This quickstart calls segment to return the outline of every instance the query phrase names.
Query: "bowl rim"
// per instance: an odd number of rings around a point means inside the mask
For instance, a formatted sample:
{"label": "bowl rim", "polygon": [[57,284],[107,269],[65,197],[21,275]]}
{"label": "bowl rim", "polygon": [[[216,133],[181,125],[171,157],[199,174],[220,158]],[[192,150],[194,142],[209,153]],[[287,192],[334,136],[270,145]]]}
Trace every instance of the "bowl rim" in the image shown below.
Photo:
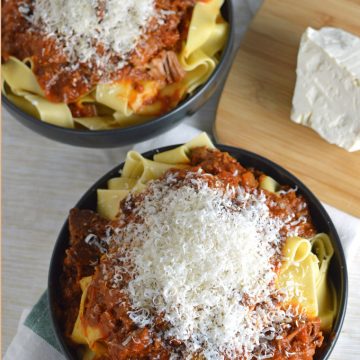
{"label": "bowl rim", "polygon": [[[284,177],[298,187],[299,191],[305,198],[308,204],[318,212],[326,223],[328,230],[331,234],[330,238],[338,257],[340,270],[340,282],[341,288],[337,290],[338,300],[337,317],[329,336],[327,346],[314,358],[318,360],[327,360],[332,352],[340,334],[343,324],[345,318],[348,298],[348,274],[345,256],[341,241],[336,229],[329,215],[321,203],[305,184],[294,175],[284,168],[276,163],[262,156],[250,151],[236,147],[214,143],[215,147],[221,151],[227,152],[241,163],[240,158],[244,156],[249,158],[251,162],[260,162],[263,167],[271,169],[280,176]],[[56,290],[53,285],[53,278],[57,274],[55,266],[57,259],[65,254],[60,254],[61,247],[65,245],[64,240],[68,231],[68,217],[67,217],[59,233],[52,252],[49,268],[48,279],[48,303],[52,327],[57,341],[66,358],[71,360],[75,359],[70,352],[68,345],[58,323],[53,305],[56,300],[55,295]],[[93,193],[99,188],[103,188],[107,181],[112,177],[119,175],[119,171],[123,168],[125,161],[113,168],[94,183],[81,197],[74,207],[82,209],[82,206]],[[183,144],[177,144],[168,146],[160,147],[141,153],[146,158],[152,158],[154,154],[172,149]],[[313,210],[310,209],[311,215],[313,219]],[[262,170],[262,169],[255,166],[255,169]],[[67,235],[67,243],[70,238]]]}
{"label": "bowl rim", "polygon": [[122,128],[118,128],[101,130],[77,129],[71,128],[66,128],[43,121],[27,113],[13,103],[1,92],[1,99],[6,108],[28,122],[37,126],[41,126],[45,129],[56,131],[60,131],[65,134],[69,133],[84,136],[94,137],[100,135],[126,135],[130,134],[135,130],[143,130],[150,126],[155,126],[160,123],[168,121],[176,114],[183,111],[192,103],[203,96],[207,89],[212,87],[221,76],[223,72],[227,73],[231,65],[232,59],[234,55],[235,23],[235,17],[233,4],[233,0],[225,0],[221,8],[225,7],[228,14],[228,18],[229,30],[226,44],[221,54],[221,58],[210,76],[205,83],[201,84],[194,92],[194,93],[182,100],[177,106],[166,113],[149,120],[143,123]]}

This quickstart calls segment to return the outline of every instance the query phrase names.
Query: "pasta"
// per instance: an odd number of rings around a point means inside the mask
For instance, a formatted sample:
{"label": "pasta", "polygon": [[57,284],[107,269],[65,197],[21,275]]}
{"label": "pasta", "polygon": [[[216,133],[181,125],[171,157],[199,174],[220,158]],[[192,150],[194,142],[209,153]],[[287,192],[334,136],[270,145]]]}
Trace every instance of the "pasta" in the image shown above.
{"label": "pasta", "polygon": [[170,164],[148,160],[143,157],[138,153],[134,151],[130,151],[127,156],[121,178],[114,178],[108,181],[108,189],[100,189],[97,191],[98,201],[98,213],[102,216],[109,219],[114,219],[118,212],[120,201],[124,199],[129,193],[131,191],[137,192],[141,191],[145,188],[148,181],[153,180],[160,177],[168,170],[172,168],[182,168],[183,164]]}
{"label": "pasta", "polygon": [[278,183],[272,178],[269,176],[263,176],[260,180],[260,187],[264,190],[266,190],[272,193],[276,193],[279,189],[280,187]]}
{"label": "pasta", "polygon": [[[329,263],[334,251],[329,238],[326,234],[320,233],[310,239],[306,239],[298,237],[291,237],[287,239],[283,251],[284,257],[278,282],[279,288],[288,288],[287,299],[289,303],[294,302],[302,306],[310,316],[318,316],[321,320],[322,329],[330,332],[336,313],[336,293],[333,285],[328,279],[328,271]],[[280,190],[280,186],[274,179],[269,176],[262,176],[260,183],[260,187],[265,190],[277,195]]]}
{"label": "pasta", "polygon": [[321,320],[323,330],[330,331],[336,315],[337,309],[337,301],[336,292],[333,284],[329,281],[328,274],[329,264],[334,252],[334,251],[329,238],[326,234],[319,234],[310,240],[312,245],[312,251],[316,255],[318,263],[315,268],[316,288],[316,294],[318,306],[317,314]]}
{"label": "pasta", "polygon": [[[67,318],[65,329],[74,343],[83,346],[81,359],[116,358],[169,358],[172,353],[180,358],[224,359],[225,350],[228,359],[249,359],[260,355],[269,358],[284,359],[295,350],[299,359],[311,359],[323,342],[323,334],[329,334],[337,312],[336,292],[328,274],[329,266],[334,251],[328,235],[316,232],[303,199],[295,190],[281,185],[269,176],[247,170],[227,154],[216,150],[207,135],[203,133],[184,145],[155,155],[152,161],[133,151],[128,153],[121,175],[108,181],[108,189],[98,189],[98,212],[104,222],[102,227],[83,229],[91,256],[98,256],[99,266],[95,264],[93,272],[81,277],[79,305],[75,322],[72,316]],[[242,286],[240,301],[232,297],[235,286]],[[239,337],[245,330],[253,340],[259,335],[260,342]],[[84,244],[80,242],[73,251],[80,257]],[[75,217],[70,220],[74,239],[80,237],[74,229]],[[85,223],[99,223],[93,215]],[[211,296],[200,298],[196,296],[202,292]],[[263,234],[259,239],[251,229],[254,225],[254,232]],[[190,302],[191,295],[196,297],[195,305]],[[71,247],[68,253],[69,259],[73,257]],[[251,315],[256,326],[246,317]],[[202,342],[202,336],[206,336],[208,343]],[[83,224],[84,218],[79,218],[78,224]],[[69,284],[69,278],[64,278],[64,284]],[[220,316],[220,328],[215,327]],[[238,310],[245,316],[237,317]],[[209,271],[204,270],[208,260]],[[191,327],[190,335],[184,329]],[[234,334],[229,343],[228,334]],[[223,294],[228,285],[231,290]],[[256,263],[255,271],[249,270]],[[157,316],[154,309],[161,309]],[[213,316],[209,323],[206,316]]]}
{"label": "pasta", "polygon": [[74,124],[71,113],[68,107],[64,104],[51,103],[45,99],[44,94],[31,70],[26,64],[27,60],[22,62],[11,56],[8,61],[2,65],[2,87],[4,95],[16,105],[32,115],[41,119],[46,119],[47,122],[58,126],[73,128]]}
{"label": "pasta", "polygon": [[[58,3],[34,0],[28,6],[19,0],[12,0],[7,2],[3,9],[3,33],[16,33],[16,42],[8,35],[3,39],[2,92],[9,100],[26,112],[44,121],[61,127],[100,130],[131,126],[145,122],[154,117],[166,113],[208,80],[219,61],[219,55],[227,40],[228,25],[221,16],[220,10],[225,0],[210,0],[205,2],[200,0],[174,1],[142,0],[150,9],[159,7],[143,26],[146,31],[134,43],[139,44],[124,55],[111,50],[103,59],[97,52],[90,60],[84,61],[72,54],[68,59],[63,57],[70,51],[66,46],[63,50],[56,50],[60,45],[52,40],[52,36],[45,38],[40,30],[49,17],[49,24],[58,24],[60,35],[63,28],[55,10]],[[112,0],[103,1],[107,15],[97,13],[99,24],[113,21],[123,15],[115,13],[122,8],[111,9],[106,7],[119,6]],[[72,15],[81,10],[78,4],[69,5],[68,28],[73,27],[75,40],[77,27],[72,22]],[[131,13],[131,6],[140,6],[136,11],[142,11],[142,5],[132,1],[127,1]],[[59,40],[61,44],[72,40],[64,33]],[[18,22],[13,24],[7,14],[11,14]],[[164,42],[154,46],[153,38]],[[127,19],[121,18],[117,21],[127,23]],[[122,44],[126,42],[126,38],[117,40]],[[97,8],[90,9],[89,13],[98,11]],[[55,61],[48,60],[51,56],[56,57]],[[172,28],[174,21],[178,24],[176,28]],[[41,22],[37,22],[37,12]],[[79,41],[72,46],[77,48]],[[67,7],[62,10],[66,15]],[[54,19],[50,18],[54,10]],[[89,49],[83,56],[88,56]],[[44,48],[41,53],[39,47]]]}
{"label": "pasta", "polygon": [[[321,319],[322,329],[330,331],[336,312],[336,295],[333,289],[333,285],[329,283],[327,275],[329,262],[333,253],[329,238],[326,234],[317,234],[315,237],[309,240],[297,237],[287,239],[284,249],[284,255],[285,259],[281,268],[281,272],[278,282],[279,288],[288,288],[288,297],[289,303],[294,302],[302,306],[310,316],[317,316]],[[312,242],[323,249],[327,245],[329,253],[322,259],[316,255],[316,252],[312,252]]]}

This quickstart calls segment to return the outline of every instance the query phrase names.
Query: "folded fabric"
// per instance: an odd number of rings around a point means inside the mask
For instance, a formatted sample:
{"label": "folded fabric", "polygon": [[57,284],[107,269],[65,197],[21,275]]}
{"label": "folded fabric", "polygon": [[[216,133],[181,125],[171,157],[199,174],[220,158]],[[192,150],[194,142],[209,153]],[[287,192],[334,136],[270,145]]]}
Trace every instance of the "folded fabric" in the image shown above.
{"label": "folded fabric", "polygon": [[331,206],[327,204],[323,204],[326,210],[330,216],[334,224],[340,238],[347,262],[347,266],[350,271],[354,264],[353,259],[358,250],[360,246],[360,219],[350,215]]}

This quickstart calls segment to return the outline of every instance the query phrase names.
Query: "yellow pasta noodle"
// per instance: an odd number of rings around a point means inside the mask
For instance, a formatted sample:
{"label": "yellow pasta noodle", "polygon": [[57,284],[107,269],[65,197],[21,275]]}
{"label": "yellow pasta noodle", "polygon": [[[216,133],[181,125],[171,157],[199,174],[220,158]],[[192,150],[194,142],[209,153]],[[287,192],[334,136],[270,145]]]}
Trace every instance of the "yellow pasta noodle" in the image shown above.
{"label": "yellow pasta noodle", "polygon": [[92,276],[81,278],[80,282],[80,286],[82,291],[82,296],[81,296],[79,312],[71,335],[71,339],[76,343],[86,345],[88,346],[83,357],[83,360],[89,359],[90,360],[94,358],[98,355],[104,352],[104,346],[98,341],[104,336],[99,328],[89,326],[84,324],[83,320],[85,305],[88,289],[90,285],[92,280]]}
{"label": "yellow pasta noodle", "polygon": [[204,132],[199,135],[190,141],[179,147],[163,152],[154,155],[154,160],[160,162],[168,164],[187,164],[190,162],[189,153],[191,149],[198,147],[202,147],[204,146],[211,149],[215,148],[208,135]]}
{"label": "yellow pasta noodle", "polygon": [[[274,272],[274,294],[282,296],[274,304],[283,312],[289,310],[293,317],[294,323],[290,323],[287,317],[284,325],[291,325],[288,335],[296,334],[296,329],[303,329],[297,325],[299,318],[305,323],[316,324],[319,317],[321,329],[326,334],[331,331],[337,311],[337,301],[335,289],[328,275],[330,263],[334,252],[329,236],[324,233],[320,233],[311,238],[306,238],[298,236],[290,236],[283,242],[274,243],[278,250],[277,255],[281,250],[281,256],[275,258],[281,262]],[[115,219],[120,210],[119,203],[130,193],[138,193],[146,188],[149,182],[161,178],[168,169],[179,168],[187,168],[190,161],[190,154],[192,149],[204,146],[214,150],[214,145],[206,134],[202,133],[192,140],[171,150],[155,154],[152,160],[147,159],[135,151],[129,151],[121,175],[108,180],[107,189],[98,189],[98,213],[108,219]],[[89,326],[83,319],[88,289],[92,281],[92,277],[85,277],[80,282],[82,293],[79,312],[71,337],[74,342],[88,346],[82,358],[86,360],[94,360],[106,351],[104,336],[98,328]],[[281,200],[280,185],[272,178],[268,176],[263,176],[260,182],[259,187],[272,193],[278,193],[279,205]],[[120,244],[123,239],[122,234],[118,240]],[[170,247],[171,259],[174,247]],[[148,227],[143,231],[148,234]],[[181,246],[184,241],[181,237]],[[190,207],[191,217],[193,213]],[[100,261],[107,257],[103,256]],[[248,245],[252,247],[252,242]],[[107,342],[106,346],[111,346]],[[220,235],[222,241],[222,233]]]}
{"label": "yellow pasta noodle", "polygon": [[22,94],[23,98],[30,102],[37,110],[41,119],[45,122],[55,125],[68,128],[73,128],[74,126],[72,115],[67,105],[62,103],[51,103],[44,98],[38,95],[26,94],[24,91]]}
{"label": "yellow pasta noodle", "polygon": [[215,68],[218,61],[215,55],[223,48],[227,37],[228,25],[220,18],[220,9],[224,0],[214,0],[207,2],[198,2],[195,6],[189,30],[187,41],[180,55],[180,62],[187,72],[185,79],[188,94],[207,80]]}
{"label": "yellow pasta noodle", "polygon": [[109,219],[114,219],[119,211],[119,205],[121,201],[129,194],[129,190],[117,190],[101,189],[97,189],[97,200],[98,198],[97,207],[97,212],[103,217]]}
{"label": "yellow pasta noodle", "polygon": [[318,316],[318,306],[316,294],[316,273],[317,259],[315,255],[311,254],[311,245],[308,240],[297,237],[292,238],[288,238],[285,244],[283,252],[284,259],[278,281],[278,285],[280,289],[286,289],[286,293],[289,303],[300,304],[306,311],[309,316]]}
{"label": "yellow pasta noodle", "polygon": [[90,284],[92,278],[90,275],[89,277],[85,277],[80,280],[80,286],[82,291],[82,295],[80,303],[79,312],[71,335],[71,339],[75,342],[81,344],[87,344],[85,333],[82,322],[81,317],[83,316],[84,306],[87,294],[87,290]]}
{"label": "yellow pasta noodle", "polygon": [[187,57],[192,53],[203,46],[209,39],[212,36],[217,19],[219,15],[219,11],[224,1],[225,0],[213,0],[206,2],[198,2],[194,8],[189,30],[187,42],[184,51],[184,56]]}
{"label": "yellow pasta noodle", "polygon": [[264,190],[268,191],[272,193],[275,193],[280,190],[280,186],[272,177],[268,176],[263,176],[260,181],[260,188]]}
{"label": "yellow pasta noodle", "polygon": [[289,303],[300,304],[310,317],[318,316],[321,320],[321,329],[329,331],[331,328],[336,311],[336,297],[333,285],[329,282],[327,274],[330,260],[333,254],[333,250],[329,238],[326,234],[320,233],[310,240],[298,237],[292,237],[287,239],[283,249],[283,260],[278,281],[278,287],[281,289],[286,289],[287,298]]}
{"label": "yellow pasta noodle", "polygon": [[334,252],[334,250],[327,234],[321,233],[311,239],[312,249],[313,252],[317,257],[319,261],[318,265],[319,269],[316,280],[317,297],[318,301],[319,311],[318,315],[321,320],[322,328],[329,331],[330,330],[336,314],[337,308],[337,301],[336,292],[334,286],[328,277],[329,264]]}
{"label": "yellow pasta noodle", "polygon": [[[17,96],[11,93],[7,92],[6,93],[6,97],[14,104],[18,107],[25,111],[27,113],[37,118],[41,118],[38,111],[34,105],[33,105],[22,96]],[[3,93],[5,94],[5,90]]]}
{"label": "yellow pasta noodle", "polygon": [[136,184],[137,180],[134,178],[129,178],[122,176],[124,177],[119,177],[110,179],[108,182],[108,189],[113,190],[126,190],[130,191]]}
{"label": "yellow pasta noodle", "polygon": [[73,341],[80,344],[84,344],[88,345],[86,330],[85,326],[83,325],[82,318],[84,313],[85,299],[86,301],[87,292],[91,282],[92,278],[92,276],[87,276],[89,277],[85,277],[80,280],[80,286],[82,291],[82,295],[80,303],[79,313],[75,323],[71,337]]}
{"label": "yellow pasta noodle", "polygon": [[121,177],[110,179],[108,182],[108,189],[100,189],[97,191],[98,203],[97,210],[100,215],[108,219],[114,219],[118,213],[120,201],[124,199],[130,191],[135,192],[143,191],[149,181],[159,178],[168,170],[174,168],[184,168],[189,163],[189,159],[188,155],[190,150],[196,147],[205,146],[209,148],[214,148],[214,146],[206,133],[201,133],[200,135],[183,145],[174,149],[154,155],[154,160],[145,159],[142,155],[135,151],[128,152]]}
{"label": "yellow pasta noodle", "polygon": [[109,84],[98,84],[96,88],[96,101],[107,106],[112,109],[121,113],[127,116],[131,116],[133,112],[129,107],[129,103],[128,102],[130,93],[132,89],[131,81],[122,81],[118,82]]}
{"label": "yellow pasta noodle", "polygon": [[75,122],[90,130],[105,130],[117,128],[119,123],[113,116],[97,116],[95,117],[88,117],[74,118]]}
{"label": "yellow pasta noodle", "polygon": [[168,164],[146,159],[140,154],[134,151],[130,151],[127,155],[124,167],[122,172],[122,176],[137,179],[137,182],[133,189],[133,190],[137,191],[137,190],[141,191],[147,183],[148,181],[156,179],[163,175],[166,171],[172,168],[182,168],[184,165],[176,164]]}
{"label": "yellow pasta noodle", "polygon": [[140,154],[134,151],[130,151],[127,155],[121,177],[109,180],[110,189],[100,189],[97,191],[98,203],[98,210],[99,214],[108,219],[114,219],[119,211],[119,202],[126,197],[130,191],[137,192],[141,191],[145,188],[148,181],[156,179],[163,175],[168,170],[172,168],[180,168],[184,166],[180,164],[168,164],[146,159]]}
{"label": "yellow pasta noodle", "polygon": [[[44,121],[55,125],[69,128],[73,128],[74,124],[70,110],[66,104],[60,103],[54,103],[45,99],[44,94],[37,81],[35,76],[30,68],[23,62],[11,56],[8,61],[2,65],[2,86],[4,95],[18,106],[30,114],[38,117]],[[8,86],[10,90],[6,92],[6,86]]]}
{"label": "yellow pasta noodle", "polygon": [[134,82],[128,79],[113,81],[106,83],[100,82],[88,93],[79,97],[74,103],[76,107],[81,109],[83,104],[92,104],[96,110],[93,115],[78,114],[74,118],[69,107],[64,103],[56,103],[47,99],[31,68],[32,60],[28,58],[22,61],[10,56],[8,61],[2,65],[3,94],[18,107],[31,115],[54,125],[70,128],[78,127],[96,131],[127,127],[141,124],[177,106],[179,102],[201,85],[205,83],[213,72],[219,61],[219,53],[225,46],[228,35],[228,25],[221,16],[220,10],[225,0],[210,0],[205,2],[197,1],[194,6],[187,37],[176,55],[185,73],[184,79],[168,84],[162,80],[145,79]]}
{"label": "yellow pasta noodle", "polygon": [[44,93],[37,81],[37,80],[31,69],[23,62],[14,57],[11,56],[7,62],[2,65],[2,74],[3,80],[12,90],[16,95],[20,91],[24,91],[42,96],[44,96]]}

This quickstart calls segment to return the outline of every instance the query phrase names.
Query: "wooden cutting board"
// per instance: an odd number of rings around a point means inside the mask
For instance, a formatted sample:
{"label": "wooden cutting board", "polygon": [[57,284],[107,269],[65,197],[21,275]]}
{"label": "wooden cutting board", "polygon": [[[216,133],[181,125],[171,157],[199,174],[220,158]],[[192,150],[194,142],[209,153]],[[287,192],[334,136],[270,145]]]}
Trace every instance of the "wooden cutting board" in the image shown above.
{"label": "wooden cutting board", "polygon": [[360,0],[266,0],[254,19],[241,45],[228,78],[219,104],[216,121],[214,127],[215,136],[218,142],[244,148],[264,156],[278,163],[296,175],[323,201],[356,216],[360,217],[360,151],[350,153],[334,145],[330,145],[311,129],[291,122],[290,117],[291,105],[296,76],[295,72],[298,49],[301,35],[308,26],[319,28],[325,26],[340,27],[360,37]]}

